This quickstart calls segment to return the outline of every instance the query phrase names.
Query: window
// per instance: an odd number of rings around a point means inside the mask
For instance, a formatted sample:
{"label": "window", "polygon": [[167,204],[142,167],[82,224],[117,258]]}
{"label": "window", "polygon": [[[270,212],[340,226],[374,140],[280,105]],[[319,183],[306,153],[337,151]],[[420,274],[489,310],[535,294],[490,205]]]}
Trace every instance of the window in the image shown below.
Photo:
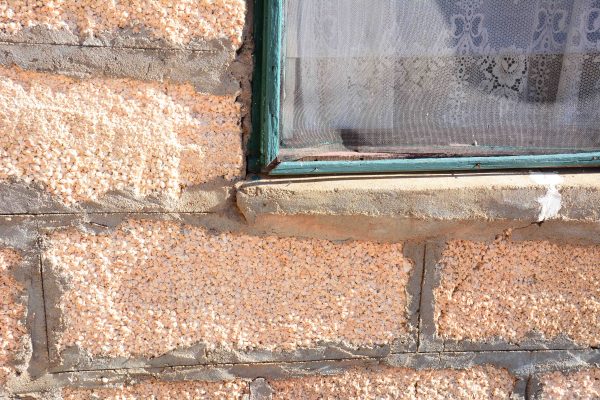
{"label": "window", "polygon": [[257,72],[254,91],[255,135],[252,142],[251,166],[264,168],[274,175],[323,173],[386,172],[584,166],[600,166],[600,0],[259,0],[255,11],[257,22]]}

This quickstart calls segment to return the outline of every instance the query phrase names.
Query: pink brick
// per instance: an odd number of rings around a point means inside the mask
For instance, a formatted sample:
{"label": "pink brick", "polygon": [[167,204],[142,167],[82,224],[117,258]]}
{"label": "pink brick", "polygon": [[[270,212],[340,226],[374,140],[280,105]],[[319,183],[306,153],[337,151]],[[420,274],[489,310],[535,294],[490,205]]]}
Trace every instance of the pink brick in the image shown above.
{"label": "pink brick", "polygon": [[211,348],[287,350],[315,346],[321,341],[343,343],[353,347],[389,344],[409,333],[406,286],[413,263],[403,257],[403,245],[362,242],[336,243],[324,240],[251,236],[233,233],[214,234],[200,227],[183,226],[170,222],[131,221],[123,225],[112,235],[85,234],[74,230],[58,232],[50,237],[45,255],[55,271],[67,279],[69,286],[59,302],[67,326],[60,340],[60,349],[77,345],[94,355],[117,356],[158,356],[176,348],[203,342]]}

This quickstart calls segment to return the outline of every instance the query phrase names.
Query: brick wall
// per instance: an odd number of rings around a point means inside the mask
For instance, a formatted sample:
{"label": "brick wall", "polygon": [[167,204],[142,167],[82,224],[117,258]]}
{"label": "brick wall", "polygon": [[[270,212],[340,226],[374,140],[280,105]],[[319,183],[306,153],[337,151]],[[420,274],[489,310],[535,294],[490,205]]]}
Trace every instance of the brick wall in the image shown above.
{"label": "brick wall", "polygon": [[[261,190],[246,187],[236,204],[239,185],[247,179],[243,147],[249,133],[250,82],[252,70],[252,5],[241,0],[95,1],[30,2],[17,0],[0,6],[0,399],[230,399],[304,399],[581,398],[598,398],[600,286],[600,248],[596,223],[587,238],[564,240],[565,235],[526,235],[505,230],[519,227],[521,220],[488,224],[480,238],[463,238],[461,225],[424,237],[402,220],[402,235],[373,215],[352,219],[351,211],[383,196],[326,205],[341,215],[327,215],[300,209],[281,226],[247,218],[268,205],[254,198]],[[432,195],[420,192],[419,205],[427,204]],[[430,218],[428,231],[435,231],[436,218]]]}

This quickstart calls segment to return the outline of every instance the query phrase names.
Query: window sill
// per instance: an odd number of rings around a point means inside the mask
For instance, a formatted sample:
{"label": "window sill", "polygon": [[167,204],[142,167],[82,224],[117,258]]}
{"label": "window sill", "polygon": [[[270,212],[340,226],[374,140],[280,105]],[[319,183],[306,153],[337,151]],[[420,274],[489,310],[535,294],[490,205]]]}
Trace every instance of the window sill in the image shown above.
{"label": "window sill", "polygon": [[378,240],[423,240],[442,237],[487,238],[509,230],[516,236],[527,238],[593,242],[600,242],[600,173],[519,173],[435,174],[419,175],[349,176],[273,179],[243,182],[237,188],[237,205],[250,225],[268,233],[323,237],[336,240],[353,239]]}

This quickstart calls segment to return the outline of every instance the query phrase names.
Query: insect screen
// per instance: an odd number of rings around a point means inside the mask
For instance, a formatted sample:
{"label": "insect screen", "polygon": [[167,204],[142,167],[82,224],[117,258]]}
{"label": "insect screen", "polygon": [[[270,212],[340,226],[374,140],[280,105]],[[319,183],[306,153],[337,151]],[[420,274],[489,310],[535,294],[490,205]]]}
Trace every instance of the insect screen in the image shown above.
{"label": "insect screen", "polygon": [[422,154],[434,153],[464,155],[563,153],[600,149],[600,0],[287,0],[285,5],[281,148],[284,159],[340,152]]}

